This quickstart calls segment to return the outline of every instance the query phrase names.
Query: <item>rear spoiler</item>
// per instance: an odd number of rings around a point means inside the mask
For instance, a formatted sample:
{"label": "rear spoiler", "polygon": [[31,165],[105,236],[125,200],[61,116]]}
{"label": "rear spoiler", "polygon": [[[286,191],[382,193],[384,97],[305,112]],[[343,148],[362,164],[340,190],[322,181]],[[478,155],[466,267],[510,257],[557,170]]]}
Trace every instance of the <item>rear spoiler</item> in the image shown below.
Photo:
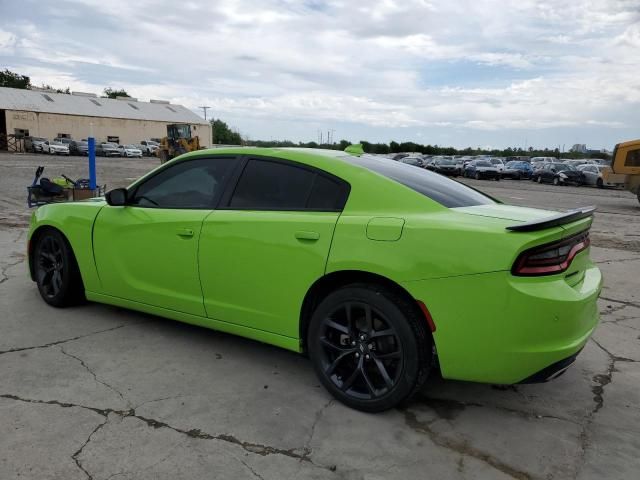
{"label": "rear spoiler", "polygon": [[584,208],[575,209],[538,220],[526,222],[506,227],[507,230],[519,232],[525,232],[536,231],[545,229],[565,224],[592,216],[597,207],[582,207]]}

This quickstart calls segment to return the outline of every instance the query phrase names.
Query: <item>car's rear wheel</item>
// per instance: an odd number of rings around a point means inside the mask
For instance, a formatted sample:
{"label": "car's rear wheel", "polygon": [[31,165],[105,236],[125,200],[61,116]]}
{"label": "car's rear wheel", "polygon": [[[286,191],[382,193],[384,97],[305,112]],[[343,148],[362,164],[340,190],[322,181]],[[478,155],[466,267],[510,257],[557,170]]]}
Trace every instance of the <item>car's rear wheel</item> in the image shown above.
{"label": "car's rear wheel", "polygon": [[78,266],[72,250],[65,237],[57,230],[49,229],[40,235],[34,248],[34,267],[35,279],[40,293],[45,302],[56,307],[64,307],[79,303],[84,299],[84,289]]}
{"label": "car's rear wheel", "polygon": [[537,183],[542,183],[542,177],[539,175],[537,178]]}
{"label": "car's rear wheel", "polygon": [[553,185],[558,186],[560,183],[560,181],[558,177],[554,177],[553,181]]}
{"label": "car's rear wheel", "polygon": [[476,172],[475,174],[475,178],[476,180],[480,180],[481,177],[479,172]]}
{"label": "car's rear wheel", "polygon": [[309,326],[307,342],[309,354],[319,379],[331,394],[346,405],[359,410],[374,412],[386,410],[408,400],[422,386],[428,375],[432,362],[432,340],[419,310],[406,299],[381,287],[363,284],[350,284],[328,295],[315,310]]}
{"label": "car's rear wheel", "polygon": [[598,178],[596,182],[596,186],[601,189],[604,188],[603,180],[600,178]]}

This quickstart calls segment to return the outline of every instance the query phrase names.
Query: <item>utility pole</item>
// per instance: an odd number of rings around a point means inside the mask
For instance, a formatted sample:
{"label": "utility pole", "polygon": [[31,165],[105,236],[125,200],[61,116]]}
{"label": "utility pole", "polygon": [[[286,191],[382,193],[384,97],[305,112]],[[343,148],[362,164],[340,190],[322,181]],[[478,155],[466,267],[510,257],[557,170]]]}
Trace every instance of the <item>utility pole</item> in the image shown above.
{"label": "utility pole", "polygon": [[197,108],[199,108],[202,109],[204,113],[204,118],[206,122],[207,119],[207,110],[211,108],[212,107],[206,106],[201,106]]}

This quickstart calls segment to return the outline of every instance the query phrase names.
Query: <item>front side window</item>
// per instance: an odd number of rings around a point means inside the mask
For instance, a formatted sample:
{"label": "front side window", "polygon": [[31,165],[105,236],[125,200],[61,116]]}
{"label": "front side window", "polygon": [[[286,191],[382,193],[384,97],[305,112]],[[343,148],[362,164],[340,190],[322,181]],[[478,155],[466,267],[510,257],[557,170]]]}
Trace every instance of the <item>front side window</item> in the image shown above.
{"label": "front side window", "polygon": [[153,176],[137,187],[133,193],[130,203],[141,207],[155,208],[188,209],[214,209],[214,202],[219,196],[231,167],[236,159],[229,157],[225,158],[214,158],[200,159],[181,162],[168,168]]}
{"label": "front side window", "polygon": [[250,159],[247,163],[234,191],[229,203],[229,208],[243,210],[286,210],[297,211],[306,210],[329,211],[340,211],[344,206],[348,193],[348,189],[344,183],[312,170],[281,162],[266,160]]}

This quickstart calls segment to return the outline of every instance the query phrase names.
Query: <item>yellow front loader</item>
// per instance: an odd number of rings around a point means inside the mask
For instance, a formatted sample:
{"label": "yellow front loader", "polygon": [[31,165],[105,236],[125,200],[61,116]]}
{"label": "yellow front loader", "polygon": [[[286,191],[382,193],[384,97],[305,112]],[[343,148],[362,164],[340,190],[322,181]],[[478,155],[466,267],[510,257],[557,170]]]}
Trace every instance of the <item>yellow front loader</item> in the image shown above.
{"label": "yellow front loader", "polygon": [[614,149],[611,167],[612,171],[603,173],[605,182],[623,184],[625,189],[635,194],[640,202],[640,140],[634,140],[617,144]]}
{"label": "yellow front loader", "polygon": [[182,154],[200,149],[200,144],[198,136],[191,137],[191,126],[188,124],[171,124],[167,126],[167,136],[162,139],[159,147],[156,151],[156,155],[159,157],[162,164],[175,157]]}

